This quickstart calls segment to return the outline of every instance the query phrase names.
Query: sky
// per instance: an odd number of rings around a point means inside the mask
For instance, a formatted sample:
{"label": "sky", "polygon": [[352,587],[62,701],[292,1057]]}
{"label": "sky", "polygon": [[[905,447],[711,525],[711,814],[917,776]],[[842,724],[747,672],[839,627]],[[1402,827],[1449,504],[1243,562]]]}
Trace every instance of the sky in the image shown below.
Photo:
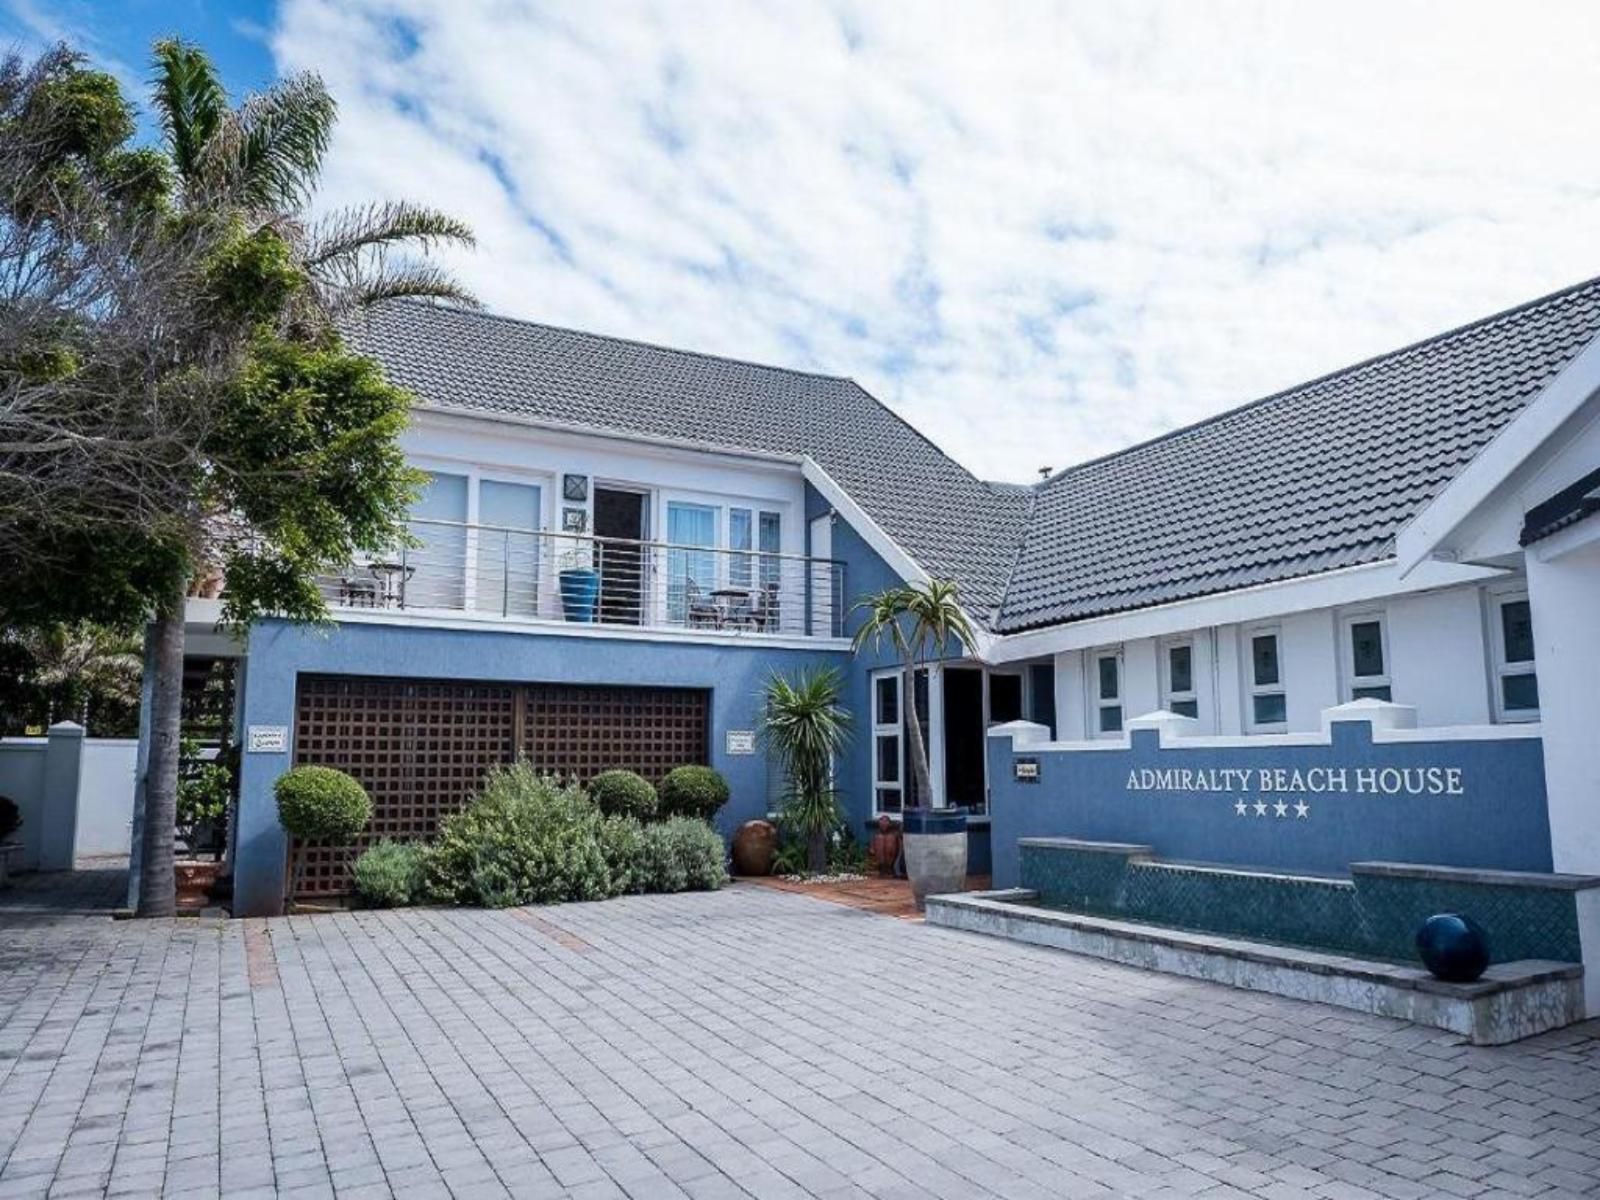
{"label": "sky", "polygon": [[0,0],[0,38],[30,48],[63,37],[142,90],[151,39],[173,32],[205,44],[239,95],[294,71],[319,71],[342,111],[318,204],[410,197],[468,219],[479,245],[451,263],[491,309],[517,317],[854,378],[982,477],[1019,481],[1124,447],[1269,393],[1600,273],[1600,4],[1356,1],[1327,6],[1246,0],[1092,3],[745,0],[567,0]]}

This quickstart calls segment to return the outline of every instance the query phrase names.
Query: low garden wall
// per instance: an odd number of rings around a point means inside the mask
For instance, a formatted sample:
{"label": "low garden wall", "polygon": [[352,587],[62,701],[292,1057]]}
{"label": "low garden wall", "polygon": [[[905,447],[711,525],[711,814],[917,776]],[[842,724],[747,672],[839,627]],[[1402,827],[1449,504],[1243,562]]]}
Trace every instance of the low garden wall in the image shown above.
{"label": "low garden wall", "polygon": [[125,854],[129,851],[137,753],[136,739],[92,739],[75,723],[63,722],[51,727],[46,737],[0,739],[0,793],[18,805],[23,823],[17,835],[23,847],[17,869],[70,869],[75,856]]}

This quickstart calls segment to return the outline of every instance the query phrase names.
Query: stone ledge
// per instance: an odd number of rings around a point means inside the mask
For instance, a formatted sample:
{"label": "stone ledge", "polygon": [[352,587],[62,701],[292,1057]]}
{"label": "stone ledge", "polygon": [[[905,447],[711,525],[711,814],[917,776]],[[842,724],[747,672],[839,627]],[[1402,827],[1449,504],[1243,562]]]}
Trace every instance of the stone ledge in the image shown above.
{"label": "stone ledge", "polygon": [[1562,891],[1575,891],[1600,888],[1600,876],[1531,872],[1475,868],[1459,868],[1436,865],[1373,861],[1352,863],[1349,868],[1352,875],[1366,875],[1393,878],[1406,878],[1468,885],[1501,886]]}
{"label": "stone ledge", "polygon": [[1459,1033],[1480,1045],[1500,1045],[1583,1020],[1582,966],[1570,963],[1527,961],[1497,965],[1471,985],[1439,982],[1421,968],[1065,912],[1031,906],[1032,892],[1014,890],[928,898],[926,923],[1060,949],[1154,970],[1402,1019]]}
{"label": "stone ledge", "polygon": [[1153,856],[1153,848],[1147,845],[1094,841],[1054,837],[1021,837],[1016,840],[1019,847],[1058,849],[1130,856]]}

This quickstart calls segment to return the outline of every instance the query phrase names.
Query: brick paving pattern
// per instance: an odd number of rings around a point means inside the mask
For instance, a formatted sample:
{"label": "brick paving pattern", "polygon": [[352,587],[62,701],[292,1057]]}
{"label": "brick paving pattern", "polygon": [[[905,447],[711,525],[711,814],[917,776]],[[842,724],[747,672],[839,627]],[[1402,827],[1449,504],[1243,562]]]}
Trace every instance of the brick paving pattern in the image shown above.
{"label": "brick paving pattern", "polygon": [[[116,922],[81,910],[119,902],[114,880],[56,876],[0,894],[0,1196],[338,1196],[813,1197],[1268,1197],[1574,1196],[1600,1191],[1600,1026],[1592,1024],[1504,1049],[1474,1049],[1438,1031],[946,931],[761,887],[514,911],[412,910],[237,921]],[[50,887],[77,913],[50,912]]]}

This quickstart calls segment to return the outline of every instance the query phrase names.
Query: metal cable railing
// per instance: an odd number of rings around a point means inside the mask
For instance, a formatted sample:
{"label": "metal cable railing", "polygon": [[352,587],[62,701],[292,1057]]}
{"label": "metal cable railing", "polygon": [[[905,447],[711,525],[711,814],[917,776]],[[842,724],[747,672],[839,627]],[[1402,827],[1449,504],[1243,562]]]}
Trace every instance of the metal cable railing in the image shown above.
{"label": "metal cable railing", "polygon": [[843,565],[836,561],[764,551],[676,544],[416,519],[409,526],[414,543],[374,556],[320,580],[323,593],[331,605],[344,608],[461,612],[513,619],[534,619],[598,625],[696,629],[823,638],[840,636],[843,618]]}

